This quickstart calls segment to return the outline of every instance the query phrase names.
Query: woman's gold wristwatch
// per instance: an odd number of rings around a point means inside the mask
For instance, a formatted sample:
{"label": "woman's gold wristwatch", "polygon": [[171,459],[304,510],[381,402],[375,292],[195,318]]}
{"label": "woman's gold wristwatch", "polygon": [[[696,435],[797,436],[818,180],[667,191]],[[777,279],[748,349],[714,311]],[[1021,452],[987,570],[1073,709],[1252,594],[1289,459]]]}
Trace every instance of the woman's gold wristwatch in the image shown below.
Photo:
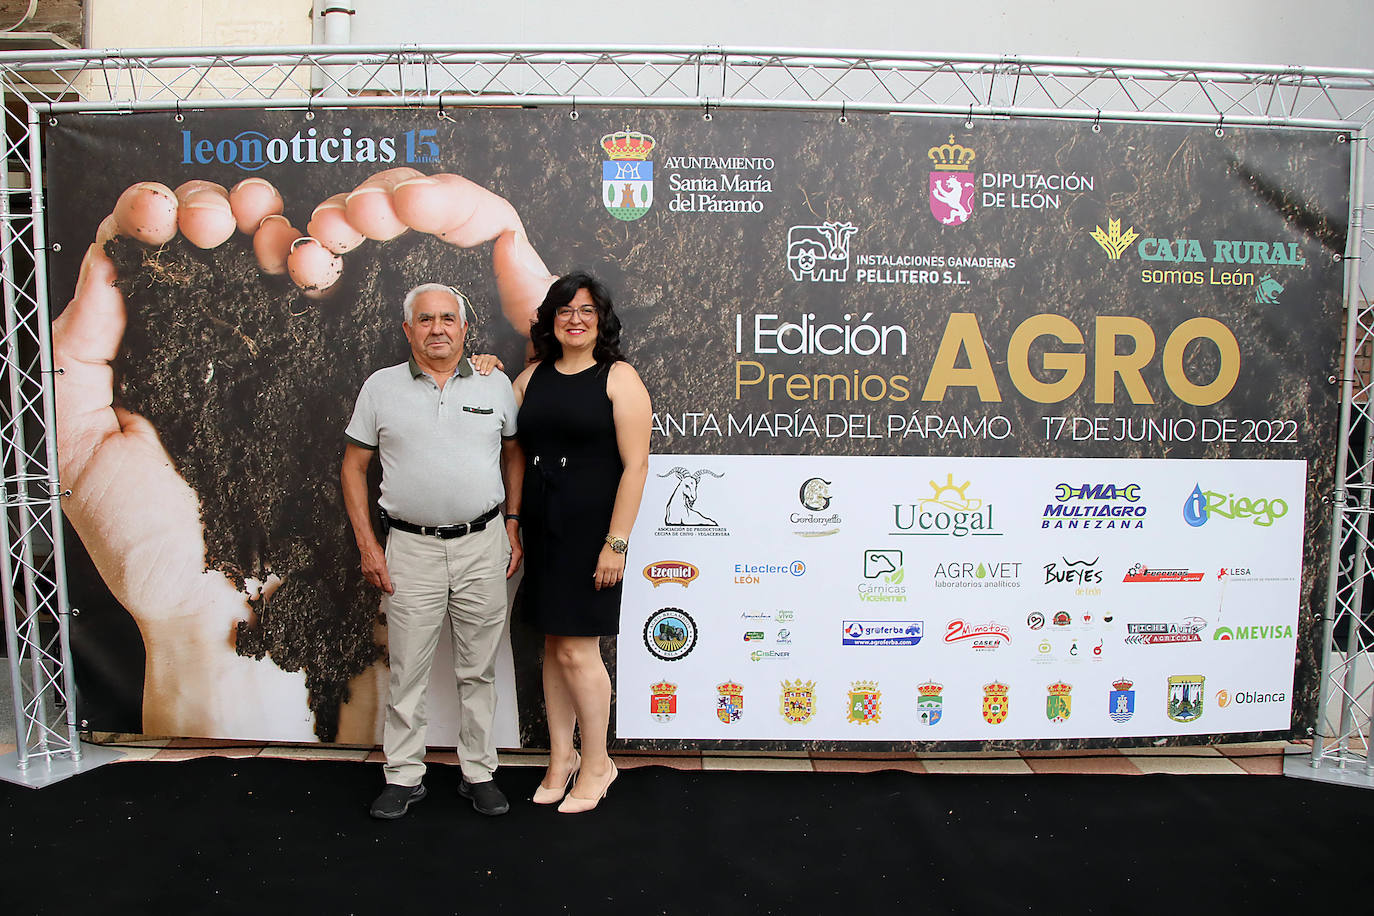
{"label": "woman's gold wristwatch", "polygon": [[615,553],[623,555],[628,551],[628,541],[622,538],[609,534],[605,537],[605,542]]}

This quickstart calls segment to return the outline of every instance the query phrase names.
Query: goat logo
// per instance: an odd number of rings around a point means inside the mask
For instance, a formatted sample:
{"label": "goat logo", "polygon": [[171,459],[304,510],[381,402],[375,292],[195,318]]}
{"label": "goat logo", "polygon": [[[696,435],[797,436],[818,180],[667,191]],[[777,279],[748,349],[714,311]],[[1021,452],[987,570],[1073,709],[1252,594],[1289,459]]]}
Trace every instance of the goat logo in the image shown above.
{"label": "goat logo", "polygon": [[828,221],[818,225],[798,225],[789,227],[787,257],[788,268],[795,281],[844,282],[850,266],[849,238],[858,230],[852,223]]}
{"label": "goat logo", "polygon": [[721,527],[716,520],[702,513],[697,507],[699,483],[705,474],[718,479],[725,475],[706,469],[689,471],[684,467],[679,466],[657,476],[664,478],[672,476],[677,478],[677,482],[667,502],[665,509],[664,526],[671,528],[696,527]]}

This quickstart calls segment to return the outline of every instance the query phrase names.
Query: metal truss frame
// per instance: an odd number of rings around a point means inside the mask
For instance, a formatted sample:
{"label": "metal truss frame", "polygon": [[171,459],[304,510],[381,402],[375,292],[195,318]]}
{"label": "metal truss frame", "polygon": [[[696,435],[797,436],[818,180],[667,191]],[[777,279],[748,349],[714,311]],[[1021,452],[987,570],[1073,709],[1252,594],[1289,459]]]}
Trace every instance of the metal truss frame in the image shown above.
{"label": "metal truss frame", "polygon": [[1308,772],[1339,771],[1374,783],[1371,724],[1374,714],[1374,619],[1365,609],[1365,591],[1374,576],[1374,549],[1369,522],[1374,510],[1374,417],[1369,356],[1374,350],[1373,274],[1359,269],[1374,250],[1364,197],[1365,149],[1374,115],[1374,70],[1202,63],[700,46],[445,46],[401,45],[41,51],[0,54],[0,89],[4,93],[6,171],[0,175],[0,261],[5,320],[0,351],[6,394],[0,440],[6,520],[0,527],[0,575],[10,676],[16,701],[17,766],[83,759],[68,640],[69,607],[63,561],[60,488],[55,457],[52,363],[46,281],[41,133],[46,120],[60,113],[231,108],[423,107],[562,106],[575,118],[578,106],[677,107],[703,111],[733,108],[811,110],[959,116],[1193,123],[1215,126],[1304,127],[1347,131],[1354,145],[1355,168],[1347,254],[1347,329],[1340,421],[1328,600],[1322,626],[1323,654],[1318,718]]}

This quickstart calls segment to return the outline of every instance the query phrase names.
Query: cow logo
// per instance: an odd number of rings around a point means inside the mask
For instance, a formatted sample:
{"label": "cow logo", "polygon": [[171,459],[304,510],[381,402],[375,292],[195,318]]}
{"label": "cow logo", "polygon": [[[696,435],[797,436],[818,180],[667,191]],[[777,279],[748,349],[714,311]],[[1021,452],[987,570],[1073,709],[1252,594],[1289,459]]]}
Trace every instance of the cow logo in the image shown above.
{"label": "cow logo", "polygon": [[1120,219],[1108,219],[1108,230],[1104,232],[1100,226],[1095,226],[1090,235],[1106,253],[1110,260],[1118,260],[1125,251],[1140,235],[1130,226],[1123,233]]}
{"label": "cow logo", "polygon": [[1201,717],[1204,711],[1204,692],[1205,677],[1201,675],[1176,675],[1168,677],[1167,715],[1171,720],[1182,723],[1189,723]]}
{"label": "cow logo", "polygon": [[744,702],[743,695],[743,687],[736,682],[728,681],[717,685],[718,694],[716,708],[717,717],[726,725],[738,722],[742,718]]}
{"label": "cow logo", "polygon": [[876,681],[857,681],[852,683],[848,695],[848,707],[847,720],[851,723],[865,725],[876,723],[881,720],[881,694]]}
{"label": "cow logo", "polygon": [[956,143],[951,133],[948,143],[930,148],[927,155],[935,169],[929,175],[929,204],[932,215],[944,225],[955,226],[962,225],[971,217],[974,205],[976,181],[970,167],[976,156],[975,150]]}
{"label": "cow logo", "polygon": [[797,724],[804,724],[809,722],[815,714],[816,706],[815,682],[798,679],[794,681],[781,681],[780,712],[786,721]]}
{"label": "cow logo", "polygon": [[998,725],[1005,721],[1009,713],[1009,686],[998,681],[984,685],[984,695],[982,703],[982,714],[985,721],[993,725]]}
{"label": "cow logo", "polygon": [[1278,304],[1280,295],[1284,292],[1284,286],[1267,274],[1262,275],[1256,283],[1254,301],[1258,304]]}
{"label": "cow logo", "polygon": [[903,551],[896,549],[867,549],[864,553],[864,577],[869,580],[881,576],[885,577],[884,581],[891,581],[895,584],[899,584],[904,579],[903,568]]}
{"label": "cow logo", "polygon": [[857,589],[860,601],[874,603],[903,603],[907,601],[907,589],[903,584],[905,577],[903,562],[903,551],[896,549],[865,549],[863,557],[864,581],[858,584]]}
{"label": "cow logo", "polygon": [[842,282],[846,280],[850,264],[849,239],[858,230],[853,224],[828,221],[818,225],[794,225],[788,231],[787,265],[794,281],[831,282]]}
{"label": "cow logo", "polygon": [[829,507],[832,500],[829,488],[831,481],[824,480],[818,477],[812,477],[803,482],[799,491],[799,499],[803,507],[812,511],[821,511]]}
{"label": "cow logo", "polygon": [[699,569],[692,564],[681,561],[666,560],[648,564],[643,570],[643,576],[656,587],[666,583],[675,583],[685,587],[697,579],[700,573]]}
{"label": "cow logo", "polygon": [[689,614],[682,609],[669,607],[660,609],[649,617],[644,627],[643,638],[647,649],[656,658],[666,661],[675,661],[689,655],[697,643],[698,632],[695,623]]}
{"label": "cow logo", "polygon": [[1071,698],[1072,685],[1062,682],[1057,682],[1047,686],[1046,713],[1047,719],[1052,722],[1061,723],[1070,718],[1071,712]]}
{"label": "cow logo", "polygon": [[1114,722],[1121,723],[1127,722],[1133,717],[1135,702],[1135,692],[1132,688],[1134,683],[1129,679],[1122,677],[1112,683],[1112,689],[1108,695],[1108,715]]}
{"label": "cow logo", "polygon": [[725,476],[708,469],[689,471],[684,467],[677,466],[658,476],[662,478],[677,477],[677,482],[672,491],[665,507],[664,524],[666,528],[717,528],[721,527],[716,520],[704,514],[698,507],[698,492],[701,479],[705,474],[717,479]]}
{"label": "cow logo", "polygon": [[942,717],[942,695],[943,685],[931,681],[917,686],[917,706],[918,718],[921,724],[927,726],[932,726],[938,723]]}
{"label": "cow logo", "polygon": [[677,711],[677,684],[665,681],[651,685],[650,706],[650,715],[656,722],[665,723],[672,721]]}
{"label": "cow logo", "polygon": [[647,134],[627,129],[602,136],[600,143],[608,159],[603,162],[602,201],[608,213],[620,221],[637,221],[648,212],[653,203],[653,164],[649,157],[655,145],[655,139]]}

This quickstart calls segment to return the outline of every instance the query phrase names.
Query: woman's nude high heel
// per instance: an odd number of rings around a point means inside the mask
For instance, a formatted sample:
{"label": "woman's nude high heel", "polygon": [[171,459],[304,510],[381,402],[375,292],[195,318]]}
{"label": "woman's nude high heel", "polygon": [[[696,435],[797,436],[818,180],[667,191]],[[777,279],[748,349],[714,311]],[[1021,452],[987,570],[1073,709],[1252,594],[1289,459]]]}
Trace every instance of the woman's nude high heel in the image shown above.
{"label": "woman's nude high heel", "polygon": [[578,797],[569,791],[558,808],[559,813],[571,814],[582,813],[593,810],[607,794],[610,786],[615,780],[618,775],[618,770],[612,761],[612,773],[599,797],[592,799]]}
{"label": "woman's nude high heel", "polygon": [[569,791],[580,768],[581,758],[576,751],[573,765],[565,784],[561,789],[545,789],[542,784],[537,787],[532,798],[534,804],[548,805],[560,802]]}

